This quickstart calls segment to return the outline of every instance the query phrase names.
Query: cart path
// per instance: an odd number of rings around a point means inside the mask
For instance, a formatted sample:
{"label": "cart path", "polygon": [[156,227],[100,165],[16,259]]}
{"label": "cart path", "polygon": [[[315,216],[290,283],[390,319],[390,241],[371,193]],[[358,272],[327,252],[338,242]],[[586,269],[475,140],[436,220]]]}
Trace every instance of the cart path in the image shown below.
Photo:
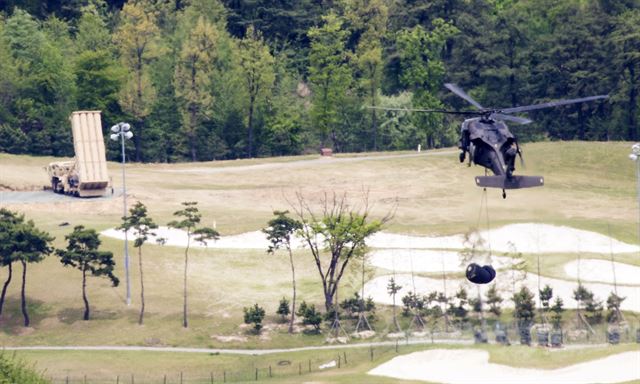
{"label": "cart path", "polygon": [[163,172],[178,173],[213,174],[259,170],[264,170],[305,167],[312,165],[329,165],[339,163],[345,163],[394,159],[419,157],[448,156],[459,152],[456,150],[447,150],[424,150],[420,152],[399,154],[366,155],[360,156],[338,157],[322,157],[311,159],[299,160],[280,162],[271,162],[259,164],[245,165],[228,165],[212,168],[202,167],[178,169],[170,169],[162,170]]}
{"label": "cart path", "polygon": [[[381,342],[375,342],[351,344],[342,344],[302,347],[278,349],[235,349],[213,348],[168,347],[121,346],[22,346],[18,347],[4,346],[1,348],[8,351],[99,351],[136,352],[142,351],[147,352],[199,353],[216,354],[259,355],[319,350],[344,349],[386,346],[395,346],[397,341],[383,341]],[[474,340],[444,339],[429,339],[409,340],[403,339],[398,341],[398,346],[407,345],[450,344],[465,345],[472,345]]]}

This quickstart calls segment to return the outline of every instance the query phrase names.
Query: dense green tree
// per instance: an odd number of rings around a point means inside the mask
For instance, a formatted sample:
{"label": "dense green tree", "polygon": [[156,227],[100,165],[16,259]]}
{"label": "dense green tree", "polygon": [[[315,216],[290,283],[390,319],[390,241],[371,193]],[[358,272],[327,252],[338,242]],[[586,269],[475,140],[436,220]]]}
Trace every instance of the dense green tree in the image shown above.
{"label": "dense green tree", "polygon": [[258,32],[251,25],[247,30],[245,38],[239,42],[240,56],[240,66],[248,96],[248,109],[247,124],[248,128],[247,145],[247,157],[253,157],[254,153],[254,114],[256,106],[267,94],[271,93],[271,89],[275,80],[275,76],[273,68],[274,64],[274,59],[265,43],[259,31]]}
{"label": "dense green tree", "polygon": [[188,271],[189,251],[192,237],[197,242],[206,245],[208,240],[218,240],[219,234],[215,229],[199,225],[202,216],[197,207],[197,202],[182,202],[184,208],[173,213],[180,219],[169,222],[168,225],[170,227],[185,230],[187,233],[187,244],[185,250],[183,285],[183,327],[187,329],[188,325],[187,283]]}
{"label": "dense green tree", "polygon": [[210,114],[213,103],[213,98],[210,91],[213,66],[216,52],[217,30],[204,17],[200,17],[195,26],[182,46],[176,67],[175,80],[175,88],[183,120],[183,128],[188,139],[192,162],[197,160],[196,148],[197,136],[197,129],[201,122]]}
{"label": "dense green tree", "polygon": [[[55,44],[42,29],[40,24],[24,11],[16,9],[13,15],[7,19],[3,33],[3,37],[7,42],[16,74],[17,97],[11,100],[11,109],[19,127],[30,139],[28,150],[33,153],[71,156],[72,148],[70,131],[64,123],[73,107],[74,84],[70,61],[66,60],[60,46]],[[63,41],[66,36],[58,36]]]}
{"label": "dense green tree", "polygon": [[[445,73],[445,67],[440,55],[447,38],[457,33],[457,29],[452,25],[440,19],[435,19],[432,31],[427,31],[421,26],[417,26],[409,30],[404,30],[399,33],[396,41],[398,48],[402,70],[400,78],[402,83],[413,92],[413,108],[442,108],[443,106],[437,95],[437,91],[441,88]],[[415,114],[416,125],[419,129],[418,135],[415,139],[417,143],[421,143],[427,148],[451,144],[453,138],[443,128],[442,116],[435,114]]]}
{"label": "dense green tree", "polygon": [[155,236],[153,230],[158,228],[158,225],[154,222],[152,218],[148,216],[147,209],[145,205],[138,201],[129,211],[129,215],[123,218],[123,223],[118,229],[126,231],[132,230],[134,238],[134,247],[138,249],[139,273],[140,273],[141,301],[140,313],[138,322],[141,326],[143,323],[145,307],[145,301],[144,278],[143,269],[142,248],[149,238],[149,236]]}
{"label": "dense green tree", "polygon": [[356,47],[347,47],[355,51],[355,67],[356,78],[365,103],[373,108],[369,110],[370,128],[360,141],[365,143],[374,150],[378,150],[378,131],[377,112],[374,108],[378,105],[378,97],[384,63],[382,55],[383,51],[383,39],[387,33],[388,15],[388,8],[383,0],[341,0],[340,4],[351,35],[348,40]]}
{"label": "dense green tree", "polygon": [[89,50],[98,51],[108,50],[113,51],[115,48],[112,41],[105,17],[104,10],[104,1],[98,0],[94,3],[91,3],[81,9],[82,13],[77,25],[76,44],[77,49],[81,52]]}
{"label": "dense green tree", "polygon": [[112,252],[99,250],[101,242],[96,231],[92,229],[86,229],[81,225],[74,227],[73,232],[64,238],[69,242],[65,250],[60,249],[56,250],[56,254],[64,266],[70,266],[79,269],[82,273],[82,296],[85,308],[83,319],[88,321],[90,317],[90,307],[86,292],[87,273],[97,277],[104,276],[111,280],[113,287],[118,286],[119,280],[113,273],[115,265]]}
{"label": "dense green tree", "polygon": [[151,107],[156,97],[156,90],[151,81],[149,64],[158,57],[160,51],[159,38],[159,30],[156,24],[155,14],[149,11],[150,0],[142,0],[125,4],[120,14],[120,18],[113,37],[114,42],[117,46],[121,62],[128,75],[120,93],[120,104],[123,110],[134,118],[135,122],[134,126],[135,130],[134,141],[136,150],[135,155],[136,162],[143,160],[142,140],[145,134],[145,119],[151,111]]}
{"label": "dense green tree", "polygon": [[114,122],[121,113],[118,102],[120,91],[126,77],[125,71],[120,66],[114,56],[116,49],[111,37],[104,14],[104,4],[101,0],[97,0],[97,4],[92,3],[82,8],[82,15],[78,22],[78,29],[75,40],[77,52],[74,62],[74,69],[76,76],[76,85],[77,91],[76,95],[78,108],[82,110],[102,110],[103,121]]}
{"label": "dense green tree", "polygon": [[333,12],[323,17],[323,24],[319,27],[310,28],[309,35],[311,42],[311,50],[309,56],[309,78],[313,95],[313,105],[311,111],[311,119],[318,132],[321,146],[326,146],[331,142],[335,151],[340,151],[338,140],[339,111],[344,104],[347,91],[351,85],[352,75],[349,65],[351,56],[346,49],[347,32],[344,28],[342,19]]}
{"label": "dense green tree", "polygon": [[117,112],[118,108],[117,102],[122,80],[125,76],[124,72],[118,67],[107,50],[87,50],[77,56],[75,65],[78,103],[78,107],[83,110],[100,110],[107,115],[107,120]]}
{"label": "dense green tree", "polygon": [[627,129],[623,136],[628,140],[638,140],[640,136],[638,125],[638,99],[640,92],[640,10],[635,9],[625,12],[616,18],[615,28],[610,37],[610,41],[615,50],[615,55],[613,59],[619,74],[618,82],[621,89],[624,90],[624,95],[620,95],[619,101],[623,106],[622,110],[625,116],[623,122]]}
{"label": "dense green tree", "polygon": [[296,306],[296,289],[295,266],[293,258],[292,243],[292,236],[298,231],[302,229],[302,224],[298,221],[288,216],[289,211],[274,211],[275,218],[268,222],[268,227],[261,231],[266,234],[267,239],[270,243],[267,252],[272,255],[278,250],[283,248],[288,252],[292,276],[292,298],[291,317],[289,325],[289,333],[293,333],[293,325],[295,320]]}
{"label": "dense green tree", "polygon": [[[131,121],[135,129],[133,159],[148,161],[206,160],[296,154],[327,144],[337,151],[385,150],[454,145],[460,120],[457,116],[395,112],[378,112],[365,106],[436,107],[469,108],[468,103],[443,89],[442,82],[457,83],[484,106],[500,107],[531,104],[556,99],[610,93],[610,100],[529,112],[535,123],[523,127],[509,126],[521,141],[549,139],[638,140],[638,131],[638,32],[640,4],[635,0],[562,1],[548,0],[334,0],[270,1],[204,0],[174,1],[71,0],[62,2],[6,1],[0,5],[0,23],[0,152],[69,156],[74,154],[68,117],[73,109],[101,109],[104,122]],[[181,56],[201,18],[216,31],[215,49],[202,51],[208,72],[197,78],[198,98],[185,99],[186,86],[178,86],[175,74],[189,72]],[[259,68],[260,59],[277,58],[274,64]],[[266,78],[270,86],[254,87]],[[107,155],[117,156],[115,143]],[[252,45],[259,40],[259,51]]]}

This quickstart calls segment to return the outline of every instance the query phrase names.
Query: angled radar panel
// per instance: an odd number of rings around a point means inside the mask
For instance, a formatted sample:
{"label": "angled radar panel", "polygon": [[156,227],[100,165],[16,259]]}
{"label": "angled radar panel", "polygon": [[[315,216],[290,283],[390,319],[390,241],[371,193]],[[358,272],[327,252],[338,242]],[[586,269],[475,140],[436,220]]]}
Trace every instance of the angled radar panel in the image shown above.
{"label": "angled radar panel", "polygon": [[79,179],[78,191],[80,196],[90,196],[99,191],[101,195],[109,182],[106,160],[105,147],[103,136],[100,111],[78,111],[72,113],[70,117],[74,143],[74,148],[76,156],[78,177]]}

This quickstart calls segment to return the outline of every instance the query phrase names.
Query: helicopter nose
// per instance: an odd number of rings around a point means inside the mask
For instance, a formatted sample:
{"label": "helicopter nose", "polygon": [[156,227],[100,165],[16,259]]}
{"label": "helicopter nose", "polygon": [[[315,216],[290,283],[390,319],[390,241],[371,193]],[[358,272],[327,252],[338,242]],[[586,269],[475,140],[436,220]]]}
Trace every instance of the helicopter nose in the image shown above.
{"label": "helicopter nose", "polygon": [[489,265],[481,266],[475,263],[471,263],[466,269],[466,276],[468,280],[476,284],[486,284],[491,282],[495,278],[496,274],[495,270]]}

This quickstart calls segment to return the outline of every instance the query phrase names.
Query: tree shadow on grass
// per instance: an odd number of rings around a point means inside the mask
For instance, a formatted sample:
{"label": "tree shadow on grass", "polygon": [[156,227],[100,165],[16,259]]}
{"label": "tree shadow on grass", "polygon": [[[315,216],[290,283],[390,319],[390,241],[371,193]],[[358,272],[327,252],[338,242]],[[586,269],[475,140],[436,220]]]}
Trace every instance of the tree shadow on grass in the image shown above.
{"label": "tree shadow on grass", "polygon": [[[84,307],[72,307],[68,308],[65,308],[57,312],[57,316],[59,321],[65,324],[70,325],[78,321],[84,321]],[[94,320],[114,320],[119,318],[123,315],[121,313],[114,311],[107,310],[91,309],[89,321]]]}
{"label": "tree shadow on grass", "polygon": [[27,311],[30,321],[29,328],[24,328],[24,319],[21,308],[21,301],[19,297],[7,297],[4,304],[2,315],[0,318],[0,331],[8,335],[20,335],[25,334],[25,330],[30,328],[37,328],[40,324],[47,316],[51,310],[50,306],[43,301],[27,298]]}

